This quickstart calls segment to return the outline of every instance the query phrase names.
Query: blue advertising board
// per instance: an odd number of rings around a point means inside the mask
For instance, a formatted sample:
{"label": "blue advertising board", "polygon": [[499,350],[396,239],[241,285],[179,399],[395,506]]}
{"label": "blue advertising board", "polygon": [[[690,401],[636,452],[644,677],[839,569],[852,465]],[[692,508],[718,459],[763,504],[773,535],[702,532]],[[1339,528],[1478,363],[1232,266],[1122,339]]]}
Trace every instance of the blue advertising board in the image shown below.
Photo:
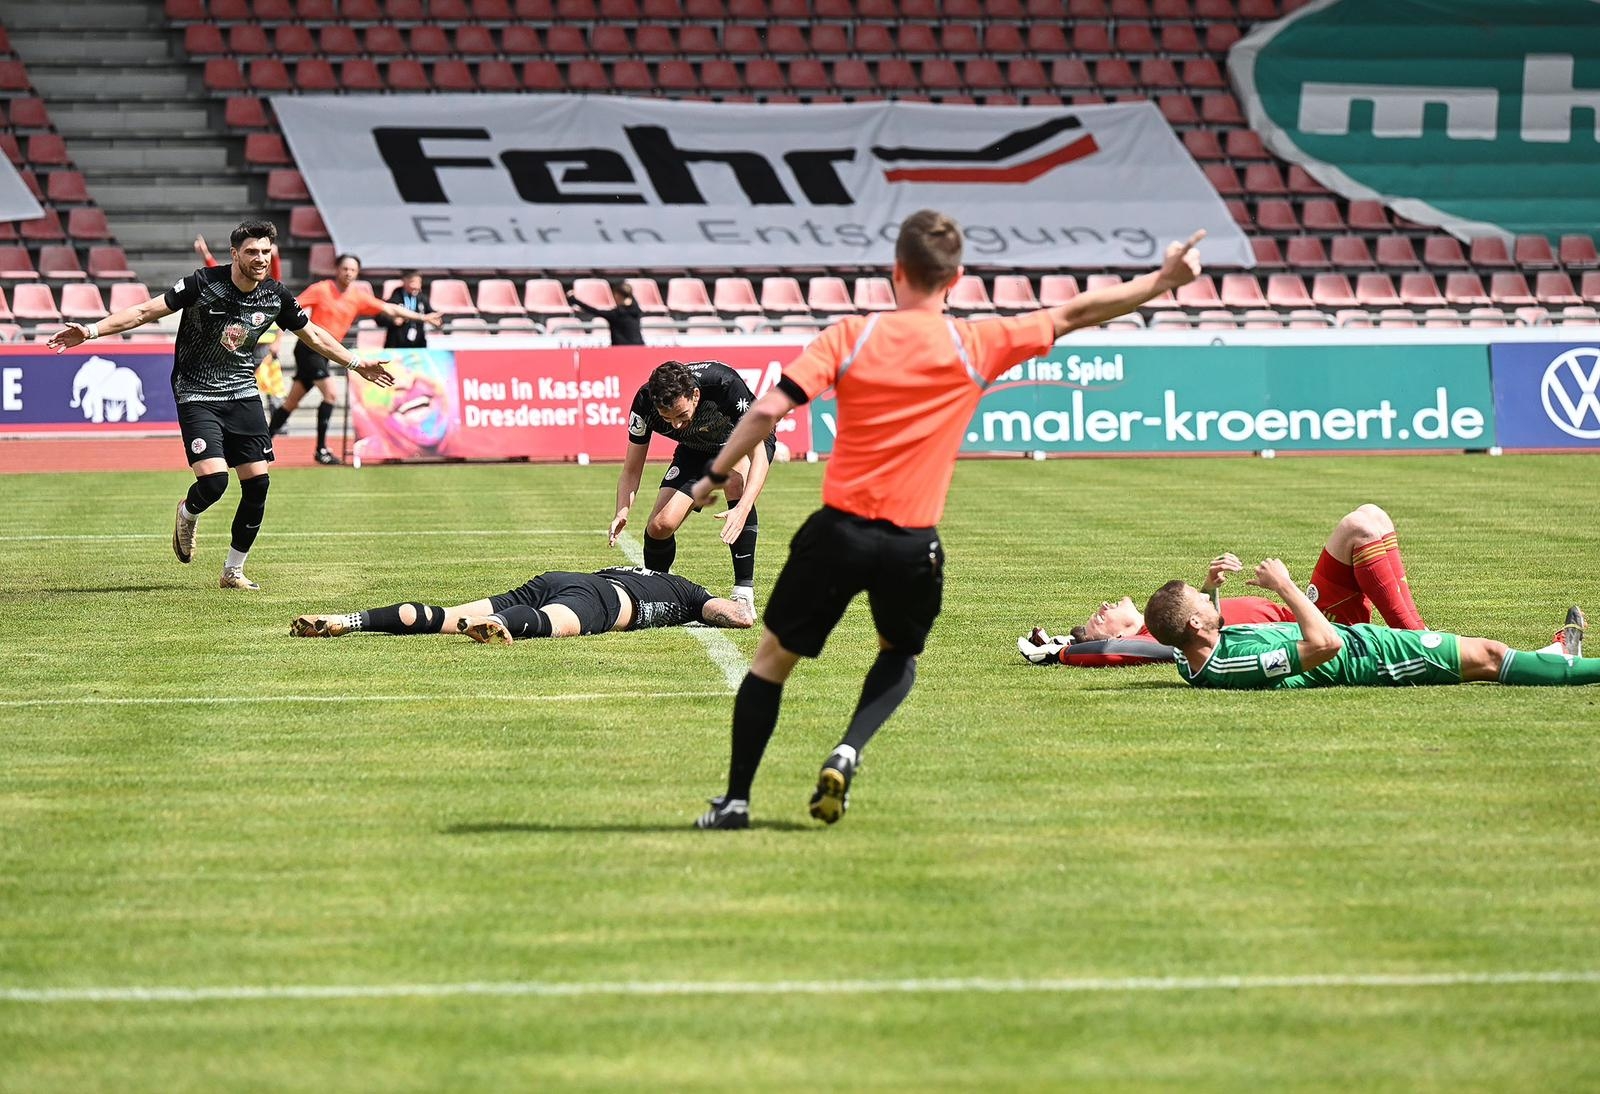
{"label": "blue advertising board", "polygon": [[1517,343],[1491,346],[1491,374],[1499,444],[1505,448],[1600,448],[1600,344]]}
{"label": "blue advertising board", "polygon": [[5,347],[0,353],[0,433],[103,434],[137,432],[176,432],[177,414],[170,383],[173,360],[171,345],[143,345],[101,341],[58,355],[42,346]]}

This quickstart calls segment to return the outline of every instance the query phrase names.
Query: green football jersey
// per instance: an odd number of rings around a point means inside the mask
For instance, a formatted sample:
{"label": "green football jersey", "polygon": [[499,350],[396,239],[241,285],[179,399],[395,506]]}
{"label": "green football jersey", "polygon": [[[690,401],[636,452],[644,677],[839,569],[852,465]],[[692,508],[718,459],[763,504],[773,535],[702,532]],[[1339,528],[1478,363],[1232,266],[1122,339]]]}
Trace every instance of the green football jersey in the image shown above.
{"label": "green football jersey", "polygon": [[1179,653],[1177,663],[1180,674],[1192,687],[1249,690],[1338,686],[1403,686],[1425,684],[1452,684],[1461,682],[1458,637],[1444,632],[1395,630],[1370,624],[1334,625],[1344,644],[1337,656],[1308,670],[1302,667],[1296,648],[1303,637],[1298,623],[1232,625],[1221,629],[1218,643],[1208,660],[1196,670]]}

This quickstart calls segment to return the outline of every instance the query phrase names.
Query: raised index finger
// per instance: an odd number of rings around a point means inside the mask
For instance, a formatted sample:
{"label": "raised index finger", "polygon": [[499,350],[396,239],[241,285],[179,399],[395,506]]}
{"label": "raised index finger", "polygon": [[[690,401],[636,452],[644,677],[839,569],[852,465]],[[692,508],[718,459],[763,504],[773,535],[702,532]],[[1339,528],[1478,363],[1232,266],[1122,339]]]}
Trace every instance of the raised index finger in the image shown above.
{"label": "raised index finger", "polygon": [[1207,235],[1206,229],[1199,229],[1194,232],[1182,246],[1181,251],[1186,252],[1194,247],[1204,239]]}

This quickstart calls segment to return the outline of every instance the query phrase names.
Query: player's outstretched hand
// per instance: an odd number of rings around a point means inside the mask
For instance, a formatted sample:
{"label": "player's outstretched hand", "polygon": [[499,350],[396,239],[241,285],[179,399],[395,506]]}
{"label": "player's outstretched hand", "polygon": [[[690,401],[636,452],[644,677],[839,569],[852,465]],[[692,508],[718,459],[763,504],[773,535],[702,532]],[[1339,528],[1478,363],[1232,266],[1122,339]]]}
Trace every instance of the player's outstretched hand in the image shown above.
{"label": "player's outstretched hand", "polygon": [[719,533],[720,540],[730,546],[738,539],[745,525],[747,514],[737,507],[714,515],[715,519],[725,522]]}
{"label": "player's outstretched hand", "polygon": [[1293,580],[1285,564],[1280,559],[1268,558],[1257,565],[1254,578],[1246,579],[1248,584],[1282,594],[1283,590],[1295,587]]}
{"label": "player's outstretched hand", "polygon": [[1194,232],[1185,243],[1173,242],[1167,247],[1158,279],[1163,290],[1171,290],[1194,281],[1202,271],[1201,255],[1195,247],[1208,235],[1203,228]]}
{"label": "player's outstretched hand", "polygon": [[59,354],[67,348],[71,348],[81,344],[88,339],[88,332],[86,327],[76,322],[70,322],[65,327],[54,334],[48,339],[47,344]]}
{"label": "player's outstretched hand", "polygon": [[718,491],[719,487],[711,482],[709,478],[702,476],[695,484],[691,495],[693,506],[697,509],[712,501]]}
{"label": "player's outstretched hand", "polygon": [[443,327],[444,319],[442,312],[428,312],[424,317],[425,322],[437,329]]}
{"label": "player's outstretched hand", "polygon": [[608,546],[615,547],[619,536],[628,523],[628,518],[626,514],[620,512],[613,520],[608,529]]}
{"label": "player's outstretched hand", "polygon": [[389,363],[387,359],[373,361],[356,361],[349,366],[349,370],[355,372],[365,380],[380,388],[387,388],[395,385],[396,379],[385,366]]}
{"label": "player's outstretched hand", "polygon": [[1206,586],[1205,591],[1220,587],[1226,582],[1228,574],[1242,571],[1243,567],[1239,559],[1232,552],[1225,552],[1210,562],[1207,569]]}

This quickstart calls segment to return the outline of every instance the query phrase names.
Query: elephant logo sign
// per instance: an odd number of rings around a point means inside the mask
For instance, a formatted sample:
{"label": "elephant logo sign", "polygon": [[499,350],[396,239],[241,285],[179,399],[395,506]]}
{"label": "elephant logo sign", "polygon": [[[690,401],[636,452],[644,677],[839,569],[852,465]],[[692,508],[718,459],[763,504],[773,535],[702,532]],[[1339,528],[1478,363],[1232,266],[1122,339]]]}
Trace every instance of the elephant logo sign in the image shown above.
{"label": "elephant logo sign", "polygon": [[81,408],[86,420],[92,422],[137,422],[146,412],[142,382],[137,372],[97,355],[89,358],[79,367],[73,382],[73,396],[70,407]]}

